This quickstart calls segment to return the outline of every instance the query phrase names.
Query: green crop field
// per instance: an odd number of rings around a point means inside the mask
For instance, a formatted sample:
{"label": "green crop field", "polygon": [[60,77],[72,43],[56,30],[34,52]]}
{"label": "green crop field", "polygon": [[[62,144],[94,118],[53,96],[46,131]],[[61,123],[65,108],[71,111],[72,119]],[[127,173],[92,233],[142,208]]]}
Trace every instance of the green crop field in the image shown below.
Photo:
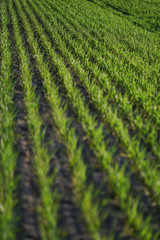
{"label": "green crop field", "polygon": [[160,59],[160,0],[0,0],[0,240],[160,240]]}

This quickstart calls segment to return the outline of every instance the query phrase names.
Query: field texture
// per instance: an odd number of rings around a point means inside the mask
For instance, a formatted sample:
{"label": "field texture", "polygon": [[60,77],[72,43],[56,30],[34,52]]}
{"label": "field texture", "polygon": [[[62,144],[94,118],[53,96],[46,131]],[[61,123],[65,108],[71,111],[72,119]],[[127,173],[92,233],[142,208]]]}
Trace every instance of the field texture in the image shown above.
{"label": "field texture", "polygon": [[0,0],[0,240],[160,240],[160,82],[160,0]]}

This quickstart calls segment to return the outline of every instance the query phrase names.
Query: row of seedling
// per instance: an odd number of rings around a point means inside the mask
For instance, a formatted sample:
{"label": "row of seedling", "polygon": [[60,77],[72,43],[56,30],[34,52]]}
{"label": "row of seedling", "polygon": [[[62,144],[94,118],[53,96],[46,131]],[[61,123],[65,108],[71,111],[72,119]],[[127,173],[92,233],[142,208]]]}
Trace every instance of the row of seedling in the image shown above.
{"label": "row of seedling", "polygon": [[[121,93],[122,92],[117,92],[116,87],[111,81],[105,72],[103,72],[99,69],[99,65],[93,64],[89,61],[90,57],[89,53],[91,52],[91,48],[87,41],[87,50],[83,49],[86,42],[83,46],[79,45],[79,42],[75,43],[70,34],[69,28],[71,28],[72,35],[77,33],[69,25],[65,32],[60,26],[56,24],[56,19],[52,17],[54,16],[49,8],[45,9],[41,3],[38,3],[39,7],[41,7],[42,11],[47,10],[47,14],[51,23],[52,20],[53,24],[52,27],[54,27],[54,38],[58,47],[58,43],[62,48],[66,48],[71,50],[73,55],[73,50],[77,57],[82,59],[80,62],[81,67],[91,72],[98,83],[100,82],[104,90],[104,94],[106,94],[105,98],[106,102],[108,98],[114,104],[113,108],[118,110],[118,115],[120,112],[122,119],[127,119],[131,126],[134,131],[139,139],[143,139],[146,143],[152,147],[153,152],[159,156],[159,151],[158,146],[156,143],[157,140],[156,127],[153,127],[153,123],[151,121],[143,122],[143,119],[138,113],[132,112],[133,104],[129,102],[129,100],[125,94],[124,98]],[[66,47],[62,40],[61,40],[64,35],[68,45]],[[65,55],[66,58],[69,58],[69,55],[67,51],[67,56]],[[60,32],[61,35],[58,35],[57,31]],[[66,22],[62,18],[61,21]],[[48,5],[45,2],[44,5]],[[55,40],[55,35],[57,37]],[[114,68],[113,71],[114,73]]]}
{"label": "row of seedling", "polygon": [[[105,78],[109,78],[110,81],[112,81],[112,85],[114,85],[122,91],[127,93],[129,96],[129,100],[140,109],[143,115],[145,111],[153,120],[153,117],[158,124],[159,121],[159,113],[157,113],[157,109],[155,110],[155,106],[157,107],[157,87],[158,69],[158,65],[153,61],[154,65],[150,67],[150,62],[144,61],[144,56],[141,58],[137,56],[137,52],[133,52],[131,57],[131,52],[126,50],[123,54],[124,44],[120,43],[118,48],[117,44],[117,41],[113,44],[113,36],[110,36],[107,30],[107,35],[103,37],[107,40],[107,46],[104,45],[104,42],[100,43],[100,39],[104,39],[103,38],[98,31],[95,38],[91,35],[92,29],[90,25],[88,25],[88,32],[81,27],[73,18],[68,13],[68,19],[67,16],[66,11],[59,10],[51,1],[51,5],[55,9],[61,13],[61,18],[56,12],[56,20],[62,24],[66,26],[65,19],[71,23],[67,27],[66,31],[68,32],[64,35],[68,34],[72,41],[72,34],[75,40],[78,36],[77,48],[79,48],[79,53],[77,57],[81,59],[83,56],[85,60],[82,59],[82,63],[84,60],[88,65],[88,63],[85,57],[88,55],[89,57],[89,64],[91,64],[91,59],[94,59],[95,64],[98,68],[102,68],[105,72]],[[80,30],[76,35],[74,32],[74,28]],[[89,53],[86,53],[86,47],[91,49]],[[81,53],[83,49],[84,55],[79,55],[81,50]],[[48,9],[51,7],[45,2],[44,5],[48,5]],[[118,49],[117,52],[115,56],[115,49],[119,48]],[[88,42],[84,41],[87,35],[87,41]],[[94,46],[91,44],[93,41],[94,38]],[[80,39],[83,42],[80,45]],[[109,40],[112,42],[108,45]],[[87,23],[87,19],[86,17],[85,23]],[[150,77],[152,74],[152,82]],[[93,46],[95,51],[92,51]],[[85,34],[81,35],[83,31]],[[123,56],[123,58],[120,57]]]}
{"label": "row of seedling", "polygon": [[[66,53],[65,57],[69,56],[73,60],[70,60],[74,67],[76,66],[77,74],[78,72],[79,76],[88,92],[94,101],[96,105],[98,110],[103,118],[105,122],[109,123],[113,130],[119,138],[120,141],[131,162],[132,165],[135,164],[133,171],[137,172],[138,170],[143,181],[149,188],[151,192],[153,191],[156,198],[159,203],[158,197],[159,195],[158,184],[158,173],[157,169],[154,164],[150,162],[149,158],[146,154],[145,149],[141,149],[140,144],[135,138],[131,138],[128,131],[128,126],[125,126],[121,119],[117,117],[117,112],[112,110],[112,106],[108,105],[104,98],[103,90],[98,87],[94,82],[90,82],[88,78],[86,72],[85,74],[83,70],[80,63],[77,64],[77,60],[76,62],[70,53],[70,56],[66,49]],[[47,50],[49,55],[51,55],[53,51]],[[63,52],[64,48],[60,48],[61,52]],[[48,40],[46,40],[46,43],[48,43]],[[151,176],[155,176],[153,177],[151,179]],[[46,22],[46,20],[43,21]],[[46,28],[47,30],[47,25]]]}
{"label": "row of seedling", "polygon": [[[159,67],[158,62],[159,55],[155,55],[159,53],[157,46],[155,49],[148,49],[150,46],[154,46],[148,43],[154,40],[158,45],[157,39],[153,40],[146,37],[147,41],[147,52],[155,52],[151,58],[153,63],[151,67],[151,61],[147,55],[147,59],[144,59],[145,55],[143,53],[142,57],[138,56],[137,58],[137,47],[132,54],[127,48],[123,53],[125,41],[118,43],[117,40],[117,35],[115,44],[114,45],[113,38],[115,34],[109,35],[107,28],[104,32],[105,35],[101,35],[99,31],[100,27],[99,26],[97,31],[94,29],[93,24],[97,27],[97,21],[95,23],[88,20],[88,18],[80,17],[81,24],[83,20],[86,26],[85,33],[86,35],[86,28],[91,33],[93,32],[97,34],[92,35],[92,43],[94,38],[94,53],[96,48],[98,52],[102,52],[103,57],[108,51],[109,48],[111,53],[106,55],[105,62],[107,62],[107,69],[111,74],[114,80],[113,84],[115,84],[115,78],[118,84],[116,85],[121,87],[123,90],[127,91],[131,98],[134,103],[138,101],[143,107],[147,113],[153,118],[153,114],[155,121],[159,118],[154,110],[154,106],[155,106],[158,98],[156,92],[157,92],[156,87],[158,83],[157,80]],[[56,10],[62,14],[64,20],[66,18],[70,23],[75,26],[75,28],[81,30],[77,35],[84,31],[81,25],[77,23],[75,19],[77,16],[70,13],[68,18],[66,13],[70,12],[70,10],[62,12],[62,7],[60,8],[55,7],[55,2],[54,5],[51,1],[51,4]],[[146,49],[145,43],[145,38],[144,41],[138,41],[136,45],[144,43],[142,48]],[[110,26],[110,29],[116,28],[109,24],[105,24],[106,26]],[[136,70],[131,72],[128,66]],[[117,49],[116,54],[118,54],[118,59],[115,55],[115,49]],[[106,41],[101,43],[101,39],[104,39],[105,37]],[[133,40],[136,40],[136,36],[134,36]],[[104,67],[104,61],[101,66]],[[109,40],[112,42],[108,45]],[[150,77],[152,74],[152,82]],[[112,71],[114,67],[115,71]],[[139,86],[137,89],[137,84]],[[111,58],[111,61],[108,59]],[[72,29],[69,30],[72,31]],[[119,73],[122,72],[122,74]],[[134,80],[137,79],[137,81]]]}
{"label": "row of seedling", "polygon": [[[75,195],[76,201],[82,212],[88,230],[93,239],[98,240],[102,239],[106,239],[106,237],[101,235],[101,223],[102,219],[100,218],[98,208],[98,204],[94,203],[92,198],[93,194],[92,190],[92,186],[87,186],[86,181],[86,168],[83,162],[81,154],[81,148],[77,148],[77,138],[74,129],[70,128],[71,121],[66,117],[65,112],[66,107],[61,107],[61,100],[58,93],[58,89],[55,85],[47,64],[43,60],[43,55],[40,50],[38,44],[34,39],[34,35],[27,18],[18,1],[14,1],[17,9],[18,14],[22,21],[25,29],[28,43],[29,43],[36,61],[36,65],[43,80],[43,84],[47,94],[46,95],[49,105],[50,105],[54,121],[59,132],[61,140],[63,141],[66,146],[68,158],[69,158],[69,164],[72,171],[72,178],[74,183]],[[43,40],[43,29],[40,28],[41,36]],[[26,12],[30,11],[25,4]],[[48,42],[49,47],[51,47]]]}
{"label": "row of seedling", "polygon": [[[135,231],[138,231],[141,239],[145,238],[150,239],[154,235],[152,231],[151,226],[148,219],[145,221],[140,213],[138,213],[137,205],[138,201],[133,201],[132,197],[129,195],[130,187],[130,183],[129,177],[125,175],[125,167],[120,168],[117,163],[114,167],[111,165],[112,157],[112,152],[105,149],[107,145],[104,139],[102,127],[97,128],[97,123],[94,118],[89,114],[89,110],[87,106],[85,106],[83,97],[81,97],[80,91],[76,87],[73,81],[71,74],[65,65],[62,58],[57,54],[56,54],[55,50],[51,45],[49,38],[44,33],[44,31],[35,17],[32,13],[32,11],[27,5],[25,1],[22,1],[25,10],[29,16],[35,31],[41,38],[41,42],[46,51],[50,58],[50,64],[53,64],[56,69],[60,79],[63,83],[67,92],[68,97],[72,103],[73,108],[77,114],[78,119],[81,123],[86,134],[90,142],[90,146],[101,163],[105,171],[107,171],[109,175],[109,179],[113,188],[113,190],[117,195],[119,199],[121,208],[124,210],[129,220],[128,222],[130,226],[132,226]],[[91,84],[86,82],[87,87],[89,92],[89,86],[92,87]],[[42,20],[45,27],[45,21],[43,21],[43,15],[41,15]],[[131,214],[131,209],[133,209],[133,214]],[[24,12],[23,17],[24,19]],[[99,94],[99,92],[96,93]]]}
{"label": "row of seedling", "polygon": [[0,39],[1,44],[0,47],[1,57],[0,80],[0,239],[5,240],[11,239],[15,240],[16,238],[14,209],[16,204],[15,196],[14,192],[17,184],[17,180],[14,176],[16,164],[17,154],[14,148],[15,139],[14,132],[15,109],[13,103],[13,97],[14,85],[12,77],[12,56],[11,45],[9,35],[9,31],[8,27],[9,21],[7,10],[6,2],[4,0],[0,5],[1,30]]}
{"label": "row of seedling", "polygon": [[28,55],[23,42],[22,37],[20,33],[20,25],[15,12],[12,1],[9,1],[9,10],[12,22],[15,42],[19,60],[21,76],[20,80],[23,88],[25,107],[27,111],[27,121],[32,143],[32,146],[34,154],[34,161],[33,165],[37,176],[37,180],[40,192],[40,199],[39,203],[37,207],[38,216],[42,237],[42,239],[48,240],[51,239],[59,239],[59,235],[57,225],[58,219],[57,215],[58,209],[58,198],[56,192],[52,193],[51,188],[53,183],[55,172],[53,172],[50,176],[48,175],[49,169],[50,156],[47,152],[47,148],[44,144],[44,132],[42,132],[42,121],[39,115],[38,106],[38,100],[36,97],[35,90],[32,83],[32,75]]}

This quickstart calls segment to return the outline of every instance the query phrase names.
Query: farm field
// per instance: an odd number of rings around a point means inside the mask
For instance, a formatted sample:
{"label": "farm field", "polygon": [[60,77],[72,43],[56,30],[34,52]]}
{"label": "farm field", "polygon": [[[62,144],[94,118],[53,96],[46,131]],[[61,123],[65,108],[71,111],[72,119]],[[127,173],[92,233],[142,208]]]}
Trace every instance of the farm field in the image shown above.
{"label": "farm field", "polygon": [[160,82],[160,0],[24,0],[0,0],[0,240],[160,240]]}

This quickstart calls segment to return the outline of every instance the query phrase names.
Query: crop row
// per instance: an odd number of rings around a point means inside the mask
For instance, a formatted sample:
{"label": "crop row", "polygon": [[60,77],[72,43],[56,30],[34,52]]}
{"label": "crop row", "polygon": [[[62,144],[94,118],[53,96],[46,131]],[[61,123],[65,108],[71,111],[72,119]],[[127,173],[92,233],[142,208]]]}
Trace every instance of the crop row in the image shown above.
{"label": "crop row", "polygon": [[[109,77],[103,72],[98,68],[102,64],[107,67],[105,69],[106,71],[108,66],[103,59],[103,63],[98,55],[98,57],[101,60],[96,62],[95,64],[91,64],[90,59],[92,55],[92,49],[89,45],[89,42],[83,40],[82,46],[80,45],[80,41],[72,41],[72,36],[74,37],[76,33],[75,29],[68,25],[62,17],[56,16],[60,22],[61,19],[62,24],[65,24],[67,30],[64,30],[57,25],[54,18],[52,12],[49,16],[49,7],[47,8],[48,12],[49,18],[53,23],[54,29],[55,29],[62,34],[60,35],[57,34],[58,39],[56,42],[57,46],[65,48],[65,47],[73,53],[74,50],[77,58],[81,58],[80,65],[83,70],[85,69],[91,73],[91,77],[93,75],[96,80],[96,84],[98,81],[103,87],[105,95],[107,92],[106,100],[108,99],[114,103],[115,110],[118,110],[118,114],[121,113],[121,117],[130,120],[129,122],[132,127],[132,131],[135,127],[136,131],[135,130],[136,134],[141,138],[145,139],[148,144],[152,146],[153,151],[155,151],[157,155],[159,155],[156,142],[157,138],[156,127],[154,129],[152,121],[147,120],[147,122],[143,122],[143,117],[135,112],[136,111],[132,112],[133,104],[129,102],[129,98],[125,95],[124,98],[121,93],[116,91],[116,86],[111,83]],[[67,48],[61,40],[62,36],[66,36],[65,37]],[[68,51],[65,55],[66,58],[69,59]],[[87,45],[87,51],[83,50],[85,45]],[[151,104],[153,108],[153,103],[151,103]],[[114,69],[111,70],[114,72]],[[85,74],[88,75],[88,73]]]}
{"label": "crop row", "polygon": [[[108,99],[104,97],[103,89],[99,88],[95,82],[90,81],[87,74],[83,69],[78,61],[73,58],[72,54],[68,51],[63,49],[65,46],[61,40],[60,42],[60,36],[57,41],[60,47],[62,42],[63,46],[59,50],[64,53],[66,59],[67,57],[67,62],[70,62],[76,70],[76,72],[79,78],[83,83],[88,92],[91,96],[95,103],[99,112],[104,119],[105,122],[111,126],[113,130],[119,138],[121,143],[127,155],[132,161],[131,163],[135,165],[135,171],[139,171],[142,178],[145,183],[149,188],[152,193],[153,190],[153,198],[157,198],[158,203],[159,181],[158,172],[155,166],[155,163],[150,162],[148,154],[146,154],[147,148],[146,150],[144,146],[142,150],[139,142],[135,137],[131,138],[129,133],[128,128],[118,116],[116,109],[113,109],[111,105],[107,104]],[[154,129],[151,135],[154,144],[157,140],[156,135]],[[144,135],[142,120],[140,125],[138,126],[142,126],[142,132]],[[54,31],[53,38],[54,40],[56,35],[56,31]],[[141,120],[139,116],[137,118],[137,122]],[[49,55],[52,53],[48,50],[47,50]],[[46,25],[46,28],[49,32],[49,29]],[[132,117],[133,121],[134,119],[133,115]],[[37,12],[40,14],[40,11]],[[43,21],[46,22],[46,20]]]}
{"label": "crop row", "polygon": [[[51,45],[48,37],[44,35],[44,31],[42,27],[41,27],[32,13],[31,9],[27,8],[27,5],[24,5],[24,9],[30,17],[30,20],[33,21],[32,25],[41,38],[40,40],[45,50],[48,54],[50,58],[50,63],[54,65],[58,72],[60,79],[62,79],[64,85],[68,96],[77,114],[80,121],[90,140],[90,144],[98,158],[101,157],[101,161],[103,164],[103,168],[109,171],[111,180],[115,184],[116,180],[113,179],[113,176],[117,176],[120,175],[120,179],[127,179],[126,184],[125,190],[119,187],[120,186],[115,186],[116,195],[118,193],[121,201],[121,205],[124,209],[124,200],[127,201],[128,199],[128,210],[130,210],[130,205],[133,201],[129,200],[128,180],[124,173],[124,169],[120,169],[117,165],[110,170],[110,162],[112,157],[106,150],[101,150],[107,147],[103,140],[102,127],[99,128],[97,132],[96,127],[96,123],[94,119],[89,115],[89,111],[85,105],[84,107],[84,100],[81,96],[79,91],[76,87],[73,81],[71,73],[67,70],[62,58],[58,55],[56,53],[54,49]],[[92,82],[87,81],[83,74],[81,77],[81,80],[83,76],[83,83],[85,87],[96,103],[100,109],[102,116],[109,117],[112,119],[112,124],[117,128],[121,135],[122,140],[125,147],[130,141],[129,135],[125,143],[126,138],[124,129],[120,119],[116,118],[115,113],[111,111],[111,107],[108,112],[103,110],[110,107],[106,105],[106,102],[102,105],[103,92]],[[131,141],[129,151],[129,155],[134,154],[134,159],[137,160],[137,168],[139,168],[143,174],[146,173],[146,168],[147,161],[143,161],[140,166],[140,161],[144,153],[143,151],[139,153],[139,149],[137,144],[137,150],[135,154],[135,141]],[[145,180],[149,186],[151,184],[150,179],[151,169],[147,176],[145,176]],[[109,154],[109,160],[107,166],[104,164],[104,160],[108,154]],[[43,17],[41,14],[41,19],[45,27],[49,31],[46,25],[46,20],[43,21]],[[124,199],[122,197],[123,194],[119,193],[125,191],[127,192],[124,195]],[[76,68],[77,72],[82,72],[82,69]],[[136,227],[141,224],[139,223],[133,227]],[[68,56],[71,58],[72,57],[68,52]],[[135,211],[137,203],[133,209]],[[125,203],[125,210],[127,211],[126,207],[127,205]],[[39,14],[40,14],[40,11],[35,11]],[[73,66],[75,66],[75,60],[74,65],[72,61]],[[96,98],[99,96],[100,100]],[[155,172],[154,168],[151,170]],[[139,217],[140,221],[141,223],[141,217]],[[131,226],[133,223],[131,219],[131,221]],[[112,173],[116,170],[115,174]],[[149,167],[151,168],[148,162]],[[149,237],[149,234],[146,235]],[[61,51],[64,49],[60,49]],[[95,134],[98,133],[99,135]],[[139,157],[138,159],[137,154]],[[55,37],[55,31],[54,34]],[[143,228],[143,226],[140,227]]]}
{"label": "crop row", "polygon": [[[75,193],[77,197],[77,203],[81,208],[85,218],[89,232],[93,235],[93,239],[101,239],[99,233],[100,222],[97,211],[97,206],[93,204],[91,200],[92,194],[91,188],[86,186],[86,172],[85,167],[81,158],[81,149],[77,149],[77,139],[73,129],[69,129],[70,125],[70,121],[66,117],[64,113],[64,109],[60,108],[61,102],[58,95],[58,89],[53,84],[51,75],[48,68],[48,65],[43,63],[43,54],[41,54],[37,44],[34,40],[32,31],[29,25],[24,13],[21,8],[18,2],[15,1],[16,6],[20,17],[23,22],[27,35],[27,40],[31,47],[35,58],[37,62],[37,67],[41,75],[44,80],[44,86],[47,92],[47,97],[52,110],[52,114],[56,125],[62,138],[66,145],[68,151],[68,155],[70,160],[70,166],[73,172],[73,178],[75,185]],[[54,233],[53,230],[56,232],[56,228],[52,226],[54,222],[54,216],[50,210],[50,214],[46,215],[44,209],[42,209],[43,217],[44,218],[48,217],[47,221],[42,221],[41,228],[45,222],[46,222],[46,233],[43,237],[46,239],[52,239]],[[42,159],[39,154],[35,160],[37,160],[36,168],[39,169],[45,168],[43,166],[44,162],[40,164],[38,160]],[[42,200],[46,195],[43,196],[43,191],[46,187],[46,182],[43,182],[44,185],[40,184],[40,188],[42,192]],[[49,203],[46,198],[46,206],[53,206],[52,199]],[[33,136],[36,135],[35,144],[41,136],[36,134],[33,131]],[[49,167],[49,162],[47,161],[46,156],[43,156],[43,159],[45,159],[46,169],[48,165]],[[35,124],[39,120],[34,116]],[[32,107],[28,104],[27,104],[28,110]],[[94,223],[92,223],[92,219],[96,219]],[[32,99],[31,103],[36,102]],[[33,128],[33,119],[31,125]],[[40,143],[37,145],[43,145]],[[54,203],[54,209],[56,209]],[[37,124],[35,126],[37,129]],[[36,109],[33,110],[36,112]],[[49,183],[52,184],[52,182]]]}
{"label": "crop row", "polygon": [[[101,213],[110,200],[106,194],[104,201],[94,201],[101,194],[99,189],[95,191],[93,184],[88,183],[87,169],[89,165],[84,161],[83,146],[76,128],[72,126],[72,120],[76,121],[81,127],[89,148],[93,153],[104,177],[103,181],[109,185],[111,193],[118,201],[118,205],[125,216],[126,222],[121,234],[126,233],[126,228],[135,239],[159,239],[152,213],[145,215],[147,206],[143,205],[144,209],[141,209],[141,198],[144,193],[135,195],[132,184],[134,174],[139,185],[146,188],[150,199],[159,209],[160,205],[159,174],[159,162],[160,150],[158,139],[160,117],[159,98],[159,61],[160,53],[158,49],[159,40],[157,35],[133,24],[128,17],[115,15],[111,9],[98,7],[108,0],[92,2],[85,0],[57,0],[53,1],[49,0],[12,0],[7,2],[3,0],[0,6],[0,61],[1,65],[0,72],[0,199],[0,236],[2,240],[16,239],[18,218],[15,218],[16,205],[17,201],[15,193],[20,176],[15,175],[18,153],[15,149],[15,141],[20,137],[15,135],[15,119],[17,110],[14,105],[15,83],[13,79],[13,47],[17,54],[18,67],[20,74],[19,80],[23,92],[30,143],[34,156],[33,166],[39,191],[39,198],[36,202],[36,212],[42,239],[46,240],[63,238],[63,230],[59,224],[59,208],[61,200],[61,196],[53,186],[60,169],[56,168],[51,172],[51,161],[52,156],[49,152],[49,144],[45,142],[45,131],[44,123],[40,111],[39,98],[33,82],[33,62],[42,82],[43,93],[49,107],[51,116],[61,143],[65,145],[65,153],[68,159],[74,193],[74,199],[90,237],[95,240],[106,239],[117,239],[114,235],[115,229],[111,229],[111,234],[106,236],[102,225],[110,212]],[[123,165],[117,162],[116,155],[119,150],[125,157]],[[106,131],[117,141],[111,146],[110,141],[106,140]],[[9,36],[11,27],[13,36]],[[63,98],[64,93],[66,101],[64,105]],[[68,116],[71,109],[72,114]],[[62,95],[61,86],[64,92]]]}
{"label": "crop row", "polygon": [[13,210],[16,204],[16,201],[14,196],[14,192],[17,181],[14,177],[14,173],[16,164],[17,155],[14,150],[14,129],[15,109],[13,103],[13,94],[14,84],[12,81],[12,55],[10,45],[9,31],[8,26],[8,22],[9,22],[6,8],[6,4],[4,1],[0,6],[1,25],[0,44],[1,59],[0,78],[0,238],[5,240],[10,239],[15,239],[15,225],[14,220],[15,216]]}
{"label": "crop row", "polygon": [[[82,35],[84,29],[81,25],[83,20],[85,19],[80,18],[81,24],[77,24],[77,21],[71,19],[76,16],[70,13],[67,19],[66,8],[64,11],[59,9],[58,7],[54,5],[54,9],[61,12],[61,19],[56,12],[56,17],[57,21],[64,25],[66,25],[65,17],[70,24],[66,27],[65,37],[69,32],[70,40],[74,38],[74,41],[79,35],[78,39],[79,49],[78,59],[83,57],[85,52],[85,55],[89,56],[89,65],[93,58],[93,60],[100,69],[105,71],[104,75],[105,79],[109,78],[109,80],[113,82],[116,87],[120,87],[123,92],[129,94],[129,100],[133,100],[132,104],[142,105],[141,109],[144,109],[150,117],[154,115],[154,119],[158,122],[159,117],[157,111],[154,111],[157,107],[156,103],[158,99],[157,87],[159,74],[158,55],[159,51],[157,51],[157,60],[155,65],[155,56],[153,59],[153,67],[150,67],[151,61],[147,55],[145,62],[144,59],[145,54],[143,53],[142,57],[137,57],[137,48],[136,50],[136,55],[135,52],[131,53],[127,47],[124,53],[125,41],[123,41],[123,49],[121,43],[119,44],[116,38],[116,42],[113,41],[114,37],[108,33],[108,29],[103,29],[107,32],[102,35],[98,27],[98,22],[93,28],[93,23],[87,19],[85,21],[85,27],[90,30],[84,31],[88,38],[86,42],[85,40],[86,36]],[[154,50],[143,41],[143,45],[139,47],[142,48],[147,49],[147,52],[151,53],[156,51],[157,45]],[[135,42],[137,37],[138,36],[134,36],[134,44],[138,48],[139,42]],[[146,39],[149,41],[154,41],[158,44],[157,39]],[[81,29],[77,34],[74,33],[75,29]],[[88,68],[87,60],[85,58],[86,66]],[[115,27],[110,24],[110,29]],[[89,33],[94,31],[94,36]],[[106,42],[102,41],[105,37]],[[73,47],[69,45],[72,51]],[[49,6],[53,7],[53,3]],[[125,25],[123,31],[123,33],[125,29]],[[86,51],[86,45],[87,47],[87,53]],[[151,79],[151,74],[152,76],[152,82]],[[82,56],[81,52],[84,54]],[[119,101],[121,98],[119,96]],[[153,103],[153,98],[155,100]],[[91,49],[94,48],[94,51]],[[84,51],[81,50],[85,49]]]}
{"label": "crop row", "polygon": [[53,179],[55,172],[50,176],[48,176],[50,156],[48,155],[47,150],[44,144],[43,145],[44,134],[42,131],[42,121],[39,116],[38,109],[38,101],[35,95],[35,90],[32,84],[32,76],[28,58],[26,50],[22,40],[22,37],[20,33],[19,23],[17,17],[13,8],[12,1],[9,1],[9,12],[12,20],[14,35],[16,46],[16,50],[17,50],[20,63],[21,79],[20,78],[23,89],[25,106],[27,111],[27,118],[28,126],[33,145],[34,157],[34,161],[35,171],[37,175],[38,183],[40,191],[41,199],[38,208],[40,223],[43,238],[46,239],[51,236],[57,239],[57,212],[58,208],[57,203],[57,198],[56,194],[51,193],[51,187]]}

